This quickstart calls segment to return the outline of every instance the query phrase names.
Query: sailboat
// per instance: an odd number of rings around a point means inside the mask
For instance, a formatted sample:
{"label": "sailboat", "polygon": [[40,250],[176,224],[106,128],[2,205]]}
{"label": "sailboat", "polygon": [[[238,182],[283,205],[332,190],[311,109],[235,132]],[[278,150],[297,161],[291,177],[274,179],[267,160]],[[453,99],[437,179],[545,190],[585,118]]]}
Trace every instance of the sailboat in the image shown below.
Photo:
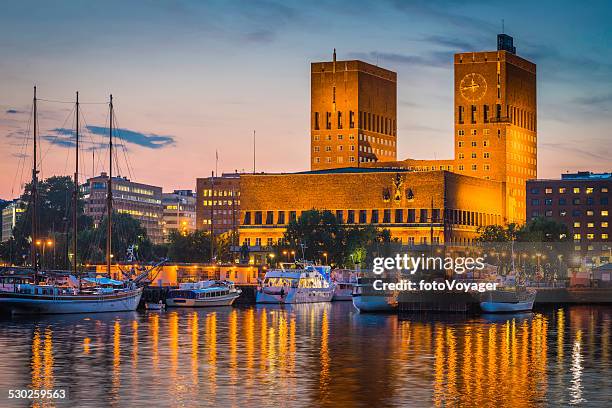
{"label": "sailboat", "polygon": [[[117,280],[108,278],[82,279],[78,273],[77,254],[77,210],[78,198],[79,112],[79,100],[77,91],[75,108],[76,116],[75,138],[76,144],[76,165],[74,177],[75,189],[73,200],[73,261],[72,265],[74,276],[79,276],[78,281],[67,285],[60,284],[50,277],[44,282],[39,282],[38,258],[35,244],[37,236],[37,164],[36,160],[37,138],[37,108],[36,87],[34,87],[33,111],[34,117],[33,123],[34,155],[32,178],[32,244],[31,253],[34,272],[33,282],[14,284],[12,290],[0,291],[0,308],[15,314],[50,314],[134,311],[138,307],[150,270],[145,269],[132,279],[126,280]],[[110,118],[109,131],[109,174],[107,200],[107,228],[106,259],[107,273],[110,278],[111,264],[111,246],[113,137],[113,100],[111,94],[109,102],[109,114]],[[158,263],[153,269],[162,264]]]}

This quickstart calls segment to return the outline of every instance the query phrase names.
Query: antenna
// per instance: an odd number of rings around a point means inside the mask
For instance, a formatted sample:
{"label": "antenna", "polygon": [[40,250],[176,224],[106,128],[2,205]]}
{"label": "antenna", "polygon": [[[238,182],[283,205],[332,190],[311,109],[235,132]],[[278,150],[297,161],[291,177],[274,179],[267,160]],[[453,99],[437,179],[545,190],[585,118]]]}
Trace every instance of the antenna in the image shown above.
{"label": "antenna", "polygon": [[505,23],[504,19],[501,20],[502,24],[502,34],[505,34]]}
{"label": "antenna", "polygon": [[253,174],[255,174],[256,168],[256,132],[254,129],[253,134]]}

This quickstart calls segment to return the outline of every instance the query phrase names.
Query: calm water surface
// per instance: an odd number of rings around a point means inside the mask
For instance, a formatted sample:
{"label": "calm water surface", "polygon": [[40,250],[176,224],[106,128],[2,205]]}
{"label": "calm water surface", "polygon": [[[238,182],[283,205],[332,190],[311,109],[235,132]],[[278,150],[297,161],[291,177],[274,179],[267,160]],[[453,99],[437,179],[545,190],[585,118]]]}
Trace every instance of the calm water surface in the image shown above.
{"label": "calm water surface", "polygon": [[429,315],[400,318],[394,315],[368,315],[356,313],[349,301],[330,304],[237,308],[192,309],[79,316],[57,316],[30,318],[1,318],[0,323],[0,406],[9,406],[6,397],[8,388],[41,388],[68,387],[73,407],[78,399],[78,406],[365,406],[372,407],[395,406],[610,406],[612,365],[610,352],[612,308],[584,306],[549,309],[526,315],[478,317]]}

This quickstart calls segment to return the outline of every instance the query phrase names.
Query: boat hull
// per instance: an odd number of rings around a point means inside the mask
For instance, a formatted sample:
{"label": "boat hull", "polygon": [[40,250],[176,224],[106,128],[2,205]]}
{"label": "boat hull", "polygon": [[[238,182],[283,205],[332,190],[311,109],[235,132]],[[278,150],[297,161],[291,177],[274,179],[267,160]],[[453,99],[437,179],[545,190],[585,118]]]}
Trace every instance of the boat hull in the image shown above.
{"label": "boat hull", "polygon": [[260,289],[257,293],[256,298],[256,303],[265,304],[263,303],[274,304],[287,304],[308,303],[331,302],[334,293],[332,287],[328,288],[301,288],[288,290],[287,294],[283,295],[272,293],[267,293],[263,290]]}
{"label": "boat hull", "polygon": [[226,296],[221,296],[214,298],[188,299],[190,298],[167,298],[166,303],[168,307],[210,307],[227,306],[231,306],[236,299],[241,295],[238,294],[233,294]]}
{"label": "boat hull", "polygon": [[353,295],[352,299],[354,307],[361,312],[377,312],[381,313],[386,312],[394,312],[397,308],[397,303],[394,297],[390,296],[360,295]]}
{"label": "boat hull", "polygon": [[120,294],[106,295],[98,296],[94,295],[74,296],[58,296],[54,297],[48,296],[29,295],[25,296],[18,293],[0,293],[0,309],[15,314],[60,314],[83,313],[95,313],[114,312],[133,311],[137,309],[141,298],[143,289],[139,288],[132,291]]}
{"label": "boat hull", "polygon": [[351,301],[352,299],[352,291],[353,291],[352,287],[350,288],[344,289],[340,289],[336,287],[334,291],[333,297],[332,300],[335,301]]}
{"label": "boat hull", "polygon": [[483,312],[488,313],[509,313],[531,311],[533,308],[534,301],[532,299],[531,301],[511,303],[499,302],[481,302],[480,306]]}

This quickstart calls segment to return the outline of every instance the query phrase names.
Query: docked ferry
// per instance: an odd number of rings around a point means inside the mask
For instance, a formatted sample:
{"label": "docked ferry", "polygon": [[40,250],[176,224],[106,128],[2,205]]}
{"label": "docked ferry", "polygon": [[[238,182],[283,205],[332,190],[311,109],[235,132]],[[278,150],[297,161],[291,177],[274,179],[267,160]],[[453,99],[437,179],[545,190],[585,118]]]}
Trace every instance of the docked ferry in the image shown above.
{"label": "docked ferry", "polygon": [[179,284],[179,289],[170,291],[167,296],[166,303],[168,307],[201,307],[224,306],[231,306],[235,300],[239,297],[242,291],[234,286],[233,282],[213,280],[190,283],[183,283]]}
{"label": "docked ferry", "polygon": [[314,265],[307,262],[296,262],[294,263],[282,263],[279,269],[274,269],[267,272],[257,291],[256,298],[256,303],[294,304],[302,303],[331,302],[334,292],[334,286],[330,278],[331,267],[327,266]]}
{"label": "docked ferry", "polygon": [[398,291],[392,291],[388,290],[382,291],[375,290],[373,287],[373,281],[379,278],[362,277],[358,277],[357,282],[353,288],[352,299],[354,307],[361,312],[377,312],[381,313],[388,312],[392,312],[396,310],[398,306]]}

